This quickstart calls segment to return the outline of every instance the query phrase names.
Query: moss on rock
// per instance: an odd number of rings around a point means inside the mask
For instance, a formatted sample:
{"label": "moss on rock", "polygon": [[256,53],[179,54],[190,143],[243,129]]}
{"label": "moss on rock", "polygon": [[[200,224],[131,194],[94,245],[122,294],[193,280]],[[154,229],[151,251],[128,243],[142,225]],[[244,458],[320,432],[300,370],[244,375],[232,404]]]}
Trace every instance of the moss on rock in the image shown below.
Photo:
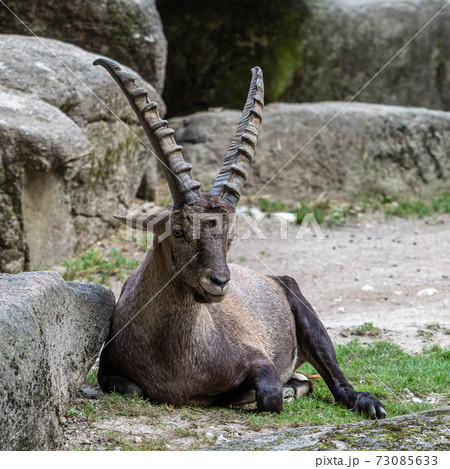
{"label": "moss on rock", "polygon": [[266,90],[266,100],[276,101],[290,83],[294,72],[302,61],[302,24],[308,16],[308,11],[303,2],[294,0],[281,1],[265,0],[231,0],[227,2],[211,2],[207,0],[199,0],[195,2],[183,2],[176,0],[160,0],[157,5],[163,21],[165,34],[170,45],[170,52],[168,59],[165,97],[171,114],[187,113],[213,106],[236,108],[241,108],[245,100],[250,79],[250,69],[256,65],[261,66],[265,74]]}
{"label": "moss on rock", "polygon": [[159,0],[157,4],[162,18],[170,52],[168,58],[165,98],[171,115],[180,115],[212,107],[242,108],[248,87],[251,67],[261,65],[265,76],[266,102],[310,102],[354,99],[365,102],[426,107],[446,110],[450,109],[449,75],[450,56],[445,46],[449,41],[449,28],[444,27],[450,15],[450,10],[442,11],[411,45],[404,47],[417,32],[439,9],[438,2],[419,0],[415,2],[394,2],[386,0],[362,0],[354,3],[343,0],[290,0],[282,1],[260,0],[230,0],[226,2],[166,0]]}
{"label": "moss on rock", "polygon": [[381,450],[396,451],[403,450],[438,451],[450,449],[450,428],[448,424],[450,419],[450,407],[411,414],[373,422],[363,421],[357,424],[310,427],[306,427],[282,431],[272,434],[232,441],[220,447],[220,450],[228,451],[233,450],[340,450]]}

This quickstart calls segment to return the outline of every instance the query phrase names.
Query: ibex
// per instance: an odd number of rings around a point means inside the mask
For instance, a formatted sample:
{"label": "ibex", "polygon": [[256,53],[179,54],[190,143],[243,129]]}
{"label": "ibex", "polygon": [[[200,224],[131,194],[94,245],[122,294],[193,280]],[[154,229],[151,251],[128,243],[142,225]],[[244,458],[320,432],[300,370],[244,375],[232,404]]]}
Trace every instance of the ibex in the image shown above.
{"label": "ibex", "polygon": [[[383,404],[369,392],[356,392],[339,367],[332,343],[324,326],[292,278],[261,275],[244,267],[227,263],[226,256],[231,244],[231,230],[236,208],[253,160],[263,109],[263,79],[260,67],[253,68],[249,93],[238,127],[210,193],[202,193],[198,182],[191,175],[192,166],[184,161],[181,146],[177,146],[173,136],[174,132],[158,114],[156,102],[148,102],[146,90],[136,85],[134,76],[120,69],[118,65],[108,59],[97,59],[94,64],[103,66],[118,84],[129,101],[163,165],[173,201],[159,216],[160,221],[153,224],[154,236],[153,244],[144,261],[125,282],[113,316],[107,344],[101,354],[98,377],[103,392],[136,393],[154,402],[178,405],[236,405],[256,401],[258,411],[280,412],[283,408],[283,389],[300,387],[296,369],[305,362],[311,363],[325,381],[336,401],[371,418],[384,418],[386,414]],[[161,240],[166,224],[165,215],[170,221],[170,235]],[[155,220],[150,216],[139,223],[145,226]],[[201,220],[195,236],[195,218]],[[115,217],[123,221],[127,217]]]}

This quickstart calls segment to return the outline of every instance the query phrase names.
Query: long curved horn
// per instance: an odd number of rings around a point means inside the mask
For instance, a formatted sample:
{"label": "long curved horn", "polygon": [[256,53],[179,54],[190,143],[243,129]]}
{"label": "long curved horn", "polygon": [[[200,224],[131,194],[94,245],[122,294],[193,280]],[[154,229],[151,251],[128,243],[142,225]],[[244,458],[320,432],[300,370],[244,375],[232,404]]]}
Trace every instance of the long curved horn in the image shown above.
{"label": "long curved horn", "polygon": [[261,125],[264,102],[264,87],[262,70],[258,67],[252,68],[252,78],[248,95],[237,129],[227,153],[221,169],[211,190],[211,194],[217,195],[232,205],[236,206],[239,200],[248,175],[248,171],[252,163],[256,148],[258,133]]}
{"label": "long curved horn", "polygon": [[117,63],[107,59],[101,58],[94,61],[94,65],[100,65],[107,70],[120,87],[137,116],[159,158],[162,163],[165,174],[174,203],[175,208],[179,208],[192,201],[202,198],[200,188],[201,184],[192,177],[191,172],[192,166],[184,161],[182,154],[182,147],[177,145],[173,137],[174,130],[167,127],[167,121],[161,119],[157,110],[157,103],[148,101],[147,97],[148,91],[137,86],[133,75],[121,69]]}

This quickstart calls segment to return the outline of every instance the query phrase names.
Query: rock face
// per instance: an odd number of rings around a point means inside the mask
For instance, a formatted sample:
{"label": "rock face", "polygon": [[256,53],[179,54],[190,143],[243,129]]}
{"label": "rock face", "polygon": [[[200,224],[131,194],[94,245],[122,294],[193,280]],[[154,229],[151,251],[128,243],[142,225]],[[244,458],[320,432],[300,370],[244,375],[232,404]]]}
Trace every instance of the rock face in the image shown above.
{"label": "rock face", "polygon": [[[155,173],[155,162],[148,148],[141,144],[149,145],[126,99],[106,71],[91,64],[98,56],[71,45],[49,39],[2,35],[0,39],[1,56],[0,65],[0,272],[17,272],[21,270],[44,268],[55,264],[106,235],[113,224],[112,214],[126,210],[136,194],[144,173]],[[165,105],[153,87],[138,77],[137,81],[147,88],[151,99],[160,103],[160,113],[165,114]]]}
{"label": "rock face", "polygon": [[[301,102],[350,99],[373,77],[378,76],[356,97],[357,101],[397,105],[420,106],[450,111],[450,51],[448,47],[450,40],[450,8],[446,8],[431,20],[445,4],[446,0],[398,0],[394,2],[387,0],[312,0],[307,2],[310,9],[311,18],[306,24],[302,46],[302,59],[292,77],[292,81],[279,96],[279,101]],[[417,33],[416,38],[390,61]]]}
{"label": "rock face", "polygon": [[[357,101],[397,105],[420,106],[450,111],[450,50],[447,46],[450,41],[450,8],[446,8],[430,22],[431,18],[446,4],[446,0],[292,0],[281,2],[258,0],[231,0],[219,6],[207,0],[188,2],[180,0],[159,0],[157,4],[162,18],[170,49],[164,98],[172,116],[219,106],[236,109],[243,106],[252,66],[259,65],[264,70],[266,86],[266,102],[313,102],[350,99],[380,71],[376,78],[356,97]],[[416,38],[381,71],[382,67],[420,31]]]}
{"label": "rock face", "polygon": [[52,0],[42,3],[23,0],[12,0],[7,2],[8,8],[2,7],[0,11],[0,30],[4,33],[31,35],[31,31],[38,36],[63,40],[99,54],[105,55],[122,62],[139,72],[145,79],[153,84],[158,92],[162,91],[164,84],[167,49],[167,44],[163,31],[160,17],[153,0],[103,0],[99,1],[79,0],[68,2],[64,0]]}
{"label": "rock face", "polygon": [[0,449],[5,450],[39,450],[62,449],[63,441],[60,420],[68,410],[69,403],[83,382],[86,375],[95,361],[101,346],[107,335],[110,318],[114,310],[115,298],[111,291],[96,284],[86,284],[66,282],[55,272],[33,272],[14,275],[0,273],[0,428]]}
{"label": "rock face", "polygon": [[281,2],[270,0],[229,0],[225,2],[212,2],[208,0],[197,0],[193,2],[178,0],[158,0],[157,4],[163,23],[170,50],[168,58],[164,98],[171,115],[178,115],[206,109],[212,106],[220,106],[237,109],[244,104],[251,76],[250,71],[253,66],[258,65],[262,67],[266,78],[266,98],[268,102],[276,100],[280,93],[285,90],[301,58],[299,48],[302,38],[302,26],[309,16],[305,0],[285,0]]}
{"label": "rock face", "polygon": [[258,450],[285,451],[289,450],[304,451],[324,450],[355,451],[443,451],[450,449],[450,407],[441,409],[421,412],[387,419],[375,422],[363,422],[355,424],[332,426],[321,426],[307,427],[282,431],[272,434],[232,441],[213,449],[223,451],[234,451],[241,450],[245,451]]}
{"label": "rock face", "polygon": [[[379,195],[397,197],[410,197],[421,193],[426,197],[440,191],[448,190],[450,175],[450,113],[421,109],[358,103],[327,102],[314,104],[274,104],[266,106],[254,163],[243,195],[257,198],[271,196],[274,200],[295,201],[316,197],[325,191],[331,198],[340,199]],[[183,145],[185,159],[192,163],[195,176],[203,185],[203,190],[211,187],[236,129],[240,114],[236,111],[204,112],[181,118],[173,118],[169,123],[176,131],[175,136],[178,144]]]}

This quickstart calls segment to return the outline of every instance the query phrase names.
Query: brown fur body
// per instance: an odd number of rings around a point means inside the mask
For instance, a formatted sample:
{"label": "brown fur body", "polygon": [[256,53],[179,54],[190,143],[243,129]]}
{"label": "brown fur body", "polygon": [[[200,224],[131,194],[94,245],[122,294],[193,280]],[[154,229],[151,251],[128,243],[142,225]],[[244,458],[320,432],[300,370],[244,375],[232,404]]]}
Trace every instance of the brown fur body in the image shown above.
{"label": "brown fur body", "polygon": [[[145,396],[154,401],[175,404],[209,405],[221,402],[225,397],[220,395],[244,385],[251,367],[261,361],[271,361],[286,383],[295,370],[297,352],[294,319],[285,295],[272,279],[257,274],[243,267],[232,266],[230,291],[222,302],[209,304],[195,303],[191,292],[183,292],[183,287],[174,282],[145,307],[146,303],[164,286],[163,280],[148,288],[133,310],[142,312],[109,344],[108,356],[115,355],[115,365],[141,388]],[[122,304],[127,304],[139,280],[139,271],[129,279],[119,302],[111,331],[113,335],[127,324],[128,316],[120,315]],[[254,392],[243,389],[243,393],[230,401],[251,401],[255,400]],[[263,292],[258,302],[253,301],[257,292]],[[134,354],[129,347],[129,343],[135,344]],[[171,298],[170,308],[167,308],[167,298]],[[147,262],[141,268],[145,270]]]}

